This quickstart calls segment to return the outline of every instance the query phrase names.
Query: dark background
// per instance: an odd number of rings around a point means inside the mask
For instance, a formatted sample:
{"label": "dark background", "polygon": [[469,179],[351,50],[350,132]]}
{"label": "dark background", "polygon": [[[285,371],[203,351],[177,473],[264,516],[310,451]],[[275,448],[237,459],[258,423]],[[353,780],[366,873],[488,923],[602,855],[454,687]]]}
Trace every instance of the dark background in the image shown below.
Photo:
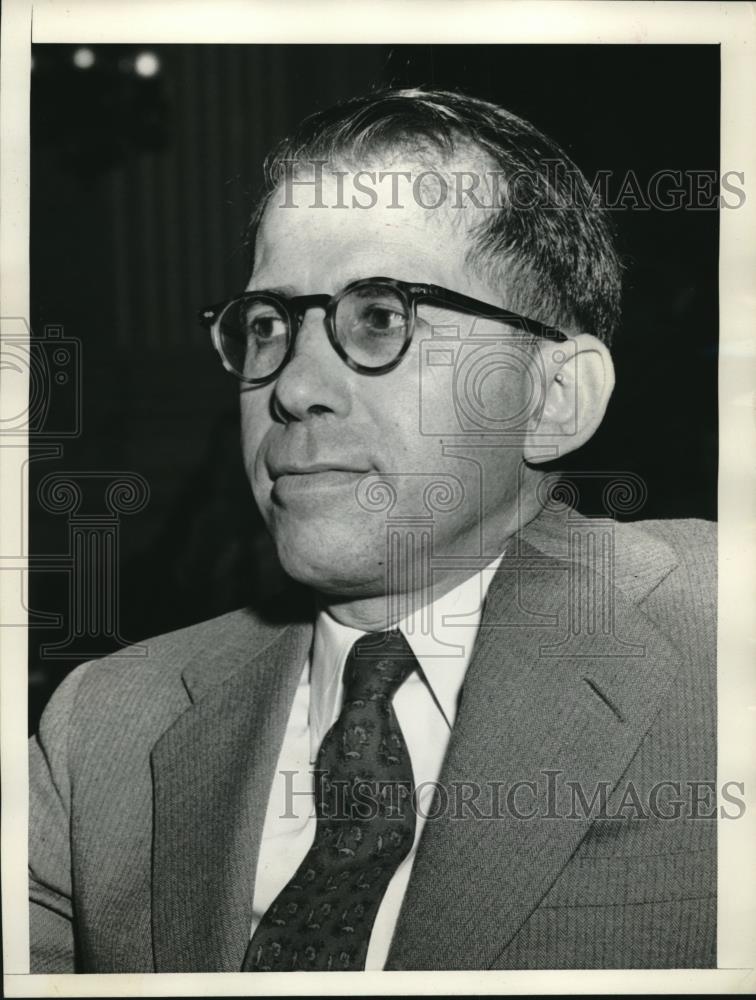
{"label": "dark background", "polygon": [[[564,146],[590,179],[598,170],[634,171],[642,184],[659,169],[719,170],[719,49],[715,46],[146,46],[90,45],[96,60],[86,70],[73,65],[74,46],[35,45],[32,78],[31,322],[34,338],[48,339],[51,324],[81,342],[81,373],[65,390],[80,394],[82,419],[79,435],[64,439],[61,457],[40,457],[30,463],[30,552],[38,567],[30,577],[29,604],[33,612],[61,615],[60,626],[30,627],[30,728],[34,728],[50,692],[76,663],[131,642],[204,619],[256,599],[274,584],[277,572],[242,470],[237,428],[237,385],[222,369],[195,317],[199,307],[243,289],[247,276],[241,238],[265,152],[307,112],[384,84],[443,86],[488,98],[529,119]],[[716,210],[625,210],[613,212],[626,271],[624,322],[614,348],[618,385],[601,431],[564,467],[633,472],[645,480],[649,495],[636,517],[716,517],[717,419],[718,218]],[[136,472],[149,485],[149,500],[140,512],[122,515],[117,530],[120,548],[112,559],[119,583],[118,622],[91,615],[97,627],[72,627],[71,581],[61,567],[72,546],[70,518],[42,508],[37,499],[38,484],[51,472],[92,473]],[[32,435],[32,445],[55,439],[55,421],[72,401],[61,394],[45,435]],[[158,57],[158,71],[150,77],[135,72],[135,57],[145,50]],[[582,512],[603,514],[599,492],[582,490]],[[93,525],[104,509],[101,491],[89,499]],[[55,657],[41,647],[61,644]]]}

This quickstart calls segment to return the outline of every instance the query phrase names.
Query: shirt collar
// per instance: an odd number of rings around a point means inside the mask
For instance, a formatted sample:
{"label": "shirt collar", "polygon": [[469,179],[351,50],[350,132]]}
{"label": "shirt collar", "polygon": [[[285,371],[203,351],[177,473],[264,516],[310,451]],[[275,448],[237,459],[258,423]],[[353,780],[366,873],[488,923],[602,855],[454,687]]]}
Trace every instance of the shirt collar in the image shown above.
{"label": "shirt collar", "polygon": [[[460,691],[470,661],[488,587],[502,559],[502,554],[447,593],[401,620],[398,624],[419,662],[423,679],[450,728],[454,725]],[[310,662],[310,713],[311,761],[315,760],[322,740],[338,715],[341,704],[343,668],[352,645],[366,632],[338,623],[325,608],[317,616]]]}

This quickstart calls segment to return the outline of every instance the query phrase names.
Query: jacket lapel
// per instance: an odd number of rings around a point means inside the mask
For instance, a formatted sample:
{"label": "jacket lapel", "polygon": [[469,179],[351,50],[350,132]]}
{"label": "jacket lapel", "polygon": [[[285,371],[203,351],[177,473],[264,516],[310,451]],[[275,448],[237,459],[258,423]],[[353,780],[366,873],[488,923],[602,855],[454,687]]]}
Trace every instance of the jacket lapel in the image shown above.
{"label": "jacket lapel", "polygon": [[214,652],[221,679],[207,685],[214,672],[190,664],[183,677],[196,704],[180,717],[153,748],[152,759],[154,794],[153,887],[153,946],[157,971],[240,971],[251,922],[256,863],[269,792],[290,709],[311,640],[312,626],[299,624],[275,631],[263,650],[250,657],[250,646],[236,640],[236,647]]}
{"label": "jacket lapel", "polygon": [[[490,588],[450,744],[439,781],[450,797],[442,816],[426,823],[386,966],[390,969],[486,969],[494,963],[552,885],[588,830],[590,817],[568,819],[571,802],[567,781],[579,783],[589,802],[598,781],[616,785],[652,722],[677,668],[677,651],[622,590],[613,590],[615,633],[631,642],[597,658],[593,634],[571,635],[569,644],[558,642],[569,630],[569,562],[549,557],[521,540],[515,554],[505,558]],[[506,793],[515,782],[533,782],[522,786],[510,809]],[[460,806],[460,798],[470,798],[478,786],[481,790],[473,808]],[[516,809],[521,815],[537,810],[536,819],[517,818]]]}

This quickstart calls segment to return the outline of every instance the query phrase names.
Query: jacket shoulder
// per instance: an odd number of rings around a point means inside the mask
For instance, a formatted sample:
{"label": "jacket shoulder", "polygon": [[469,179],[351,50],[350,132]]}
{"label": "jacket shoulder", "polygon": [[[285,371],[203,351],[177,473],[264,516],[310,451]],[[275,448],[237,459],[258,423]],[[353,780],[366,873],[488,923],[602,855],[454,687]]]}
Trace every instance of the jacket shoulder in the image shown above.
{"label": "jacket shoulder", "polygon": [[184,672],[190,667],[204,679],[207,687],[217,683],[266,647],[281,632],[281,626],[269,623],[252,609],[240,609],[198,624],[156,636],[96,660],[89,661],[76,667],[54,692],[40,722],[40,736],[54,738],[67,728],[67,740],[72,751],[79,739],[91,745],[97,743],[98,734],[106,735],[116,730],[154,740],[191,704],[190,694],[184,682]]}
{"label": "jacket shoulder", "polygon": [[636,551],[634,556],[649,560],[662,552],[668,563],[668,571],[660,575],[657,588],[663,594],[665,590],[689,590],[692,598],[702,600],[707,604],[716,604],[717,549],[717,523],[701,519],[656,519],[618,525],[620,545],[631,544]]}
{"label": "jacket shoulder", "polygon": [[613,584],[634,602],[639,603],[661,588],[664,583],[689,584],[714,600],[717,551],[717,527],[714,522],[698,519],[680,519],[632,521],[617,521],[611,518],[585,516],[572,509],[562,512],[544,511],[526,527],[522,537],[542,552],[567,562],[593,564],[591,554],[598,549],[607,553],[610,560]]}
{"label": "jacket shoulder", "polygon": [[[556,537],[562,538],[562,558],[592,566],[590,552],[605,545],[611,548],[610,562],[613,585],[648,615],[679,646],[687,649],[694,658],[714,664],[716,643],[717,583],[717,526],[715,522],[699,519],[662,519],[621,522],[606,518],[591,518],[569,511],[567,518],[546,520],[546,536],[552,548]],[[593,535],[593,548],[584,542]]]}
{"label": "jacket shoulder", "polygon": [[661,576],[657,583],[643,598],[641,605],[646,612],[675,642],[678,648],[685,651],[689,663],[706,664],[712,687],[715,682],[717,624],[717,526],[713,522],[691,519],[687,520],[659,520],[640,522],[632,526],[651,544],[664,547],[674,557],[669,570]]}
{"label": "jacket shoulder", "polygon": [[685,560],[692,558],[716,558],[717,534],[717,522],[690,517],[689,519],[656,519],[623,523],[621,529],[630,529],[668,546]]}

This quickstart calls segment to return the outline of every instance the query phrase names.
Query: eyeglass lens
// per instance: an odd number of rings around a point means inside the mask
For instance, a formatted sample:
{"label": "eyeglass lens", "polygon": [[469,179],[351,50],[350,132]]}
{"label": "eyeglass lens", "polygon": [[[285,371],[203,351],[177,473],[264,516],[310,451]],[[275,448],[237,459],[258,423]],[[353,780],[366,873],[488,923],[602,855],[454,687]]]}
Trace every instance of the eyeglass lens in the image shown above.
{"label": "eyeglass lens", "polygon": [[[351,361],[364,368],[379,368],[396,360],[401,354],[406,341],[410,319],[408,304],[400,294],[390,286],[377,283],[358,286],[345,294],[338,302],[333,318],[334,335],[340,347]],[[224,359],[235,373],[249,379],[264,379],[274,374],[284,361],[288,348],[291,334],[289,316],[273,298],[263,295],[246,297],[231,302],[218,319],[219,342]]]}
{"label": "eyeglass lens", "polygon": [[370,284],[351,289],[338,303],[334,319],[335,335],[344,351],[350,359],[365,368],[377,368],[392,362],[401,355],[406,340],[410,319],[407,303],[390,285]]}
{"label": "eyeglass lens", "polygon": [[289,319],[275,300],[261,297],[238,299],[230,303],[221,314],[218,321],[219,342],[222,354],[229,367],[237,374],[247,378],[256,379],[268,377],[283,363],[289,345]]}

